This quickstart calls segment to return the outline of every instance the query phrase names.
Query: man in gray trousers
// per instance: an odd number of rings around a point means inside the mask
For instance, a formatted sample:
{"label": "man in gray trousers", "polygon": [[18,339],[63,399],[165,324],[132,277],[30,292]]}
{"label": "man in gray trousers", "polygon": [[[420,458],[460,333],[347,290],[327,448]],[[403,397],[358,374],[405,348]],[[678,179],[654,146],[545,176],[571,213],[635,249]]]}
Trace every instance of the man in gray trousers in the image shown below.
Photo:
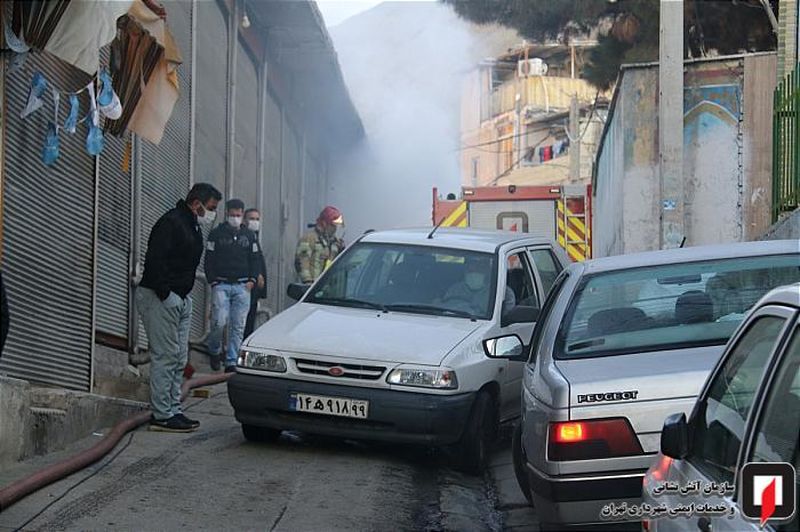
{"label": "man in gray trousers", "polygon": [[212,225],[221,193],[211,185],[200,183],[193,187],[185,200],[181,200],[156,222],[149,237],[143,277],[136,294],[138,309],[148,337],[151,360],[150,385],[151,416],[150,430],[169,432],[191,432],[198,428],[199,422],[188,418],[182,413],[181,390],[183,371],[188,359],[188,341],[192,312],[192,301],[190,296],[203,249],[203,235],[199,224]]}

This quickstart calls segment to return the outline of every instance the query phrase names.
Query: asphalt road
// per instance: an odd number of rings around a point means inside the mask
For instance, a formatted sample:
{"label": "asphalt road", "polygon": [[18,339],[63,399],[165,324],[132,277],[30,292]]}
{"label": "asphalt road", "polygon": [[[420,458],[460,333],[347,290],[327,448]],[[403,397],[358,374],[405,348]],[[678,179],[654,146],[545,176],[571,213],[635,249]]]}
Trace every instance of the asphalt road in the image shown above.
{"label": "asphalt road", "polygon": [[[279,443],[257,445],[244,440],[227,399],[225,385],[212,386],[210,399],[189,399],[187,414],[202,421],[201,429],[192,434],[170,434],[150,432],[143,428],[127,435],[108,457],[91,467],[30,496],[0,514],[0,530],[140,530],[274,530],[278,531],[389,530],[502,530],[504,514],[502,501],[498,501],[492,477],[476,478],[455,473],[446,464],[446,457],[437,451],[399,446],[368,444],[284,433]],[[32,460],[0,473],[0,485],[94,443],[96,435],[65,451]]]}

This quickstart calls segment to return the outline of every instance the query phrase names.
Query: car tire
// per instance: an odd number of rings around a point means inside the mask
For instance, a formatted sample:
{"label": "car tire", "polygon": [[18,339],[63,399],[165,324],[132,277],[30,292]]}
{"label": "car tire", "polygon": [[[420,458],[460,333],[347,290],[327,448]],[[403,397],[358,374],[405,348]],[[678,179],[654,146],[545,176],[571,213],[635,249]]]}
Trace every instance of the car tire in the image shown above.
{"label": "car tire", "polygon": [[519,486],[530,506],[533,506],[530,484],[530,480],[527,471],[526,462],[527,460],[524,453],[524,449],[522,445],[522,427],[520,422],[515,426],[512,438],[512,457],[514,472]]}
{"label": "car tire", "polygon": [[263,443],[268,442],[275,442],[280,436],[281,430],[265,427],[243,424],[241,429],[246,440],[253,442]]}
{"label": "car tire", "polygon": [[485,392],[479,392],[474,402],[471,414],[464,432],[460,441],[456,446],[456,458],[460,471],[472,475],[481,475],[488,465],[490,451],[497,432],[497,424],[494,403],[490,395]]}

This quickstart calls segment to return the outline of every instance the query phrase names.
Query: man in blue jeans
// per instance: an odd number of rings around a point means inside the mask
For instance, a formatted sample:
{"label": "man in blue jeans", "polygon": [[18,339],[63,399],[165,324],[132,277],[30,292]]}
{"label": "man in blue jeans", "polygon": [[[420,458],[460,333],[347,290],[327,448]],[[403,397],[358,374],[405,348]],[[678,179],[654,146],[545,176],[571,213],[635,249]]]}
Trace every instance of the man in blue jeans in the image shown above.
{"label": "man in blue jeans", "polygon": [[[244,204],[241,200],[231,199],[226,204],[227,219],[210,233],[206,247],[205,266],[206,277],[212,288],[211,328],[207,344],[211,358],[211,367],[215,370],[220,370],[220,359],[224,359],[225,373],[235,371],[237,357],[242,341],[247,317],[250,307],[250,293],[254,286],[259,273],[260,251],[255,233],[243,226]],[[229,325],[227,347],[223,354],[222,338],[225,325]]]}
{"label": "man in blue jeans", "polygon": [[203,237],[200,224],[212,224],[221,195],[211,184],[199,183],[192,188],[185,200],[180,200],[175,207],[162,216],[153,227],[149,237],[143,277],[136,291],[137,307],[147,334],[151,361],[150,376],[151,430],[167,432],[189,432],[197,429],[200,423],[183,415],[181,404],[181,386],[188,357],[188,341],[192,312],[192,301],[190,296],[203,249]]}

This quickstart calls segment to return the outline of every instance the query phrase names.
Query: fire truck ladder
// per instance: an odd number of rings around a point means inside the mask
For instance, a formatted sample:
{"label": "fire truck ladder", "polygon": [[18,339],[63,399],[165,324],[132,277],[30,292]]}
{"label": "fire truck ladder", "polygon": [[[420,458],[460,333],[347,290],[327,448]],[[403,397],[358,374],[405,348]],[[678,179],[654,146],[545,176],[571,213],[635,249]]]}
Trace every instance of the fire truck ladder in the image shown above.
{"label": "fire truck ladder", "polygon": [[590,231],[585,209],[585,196],[565,192],[557,202],[558,214],[558,236],[559,244],[565,249],[571,260],[576,261],[581,261],[591,258]]}

